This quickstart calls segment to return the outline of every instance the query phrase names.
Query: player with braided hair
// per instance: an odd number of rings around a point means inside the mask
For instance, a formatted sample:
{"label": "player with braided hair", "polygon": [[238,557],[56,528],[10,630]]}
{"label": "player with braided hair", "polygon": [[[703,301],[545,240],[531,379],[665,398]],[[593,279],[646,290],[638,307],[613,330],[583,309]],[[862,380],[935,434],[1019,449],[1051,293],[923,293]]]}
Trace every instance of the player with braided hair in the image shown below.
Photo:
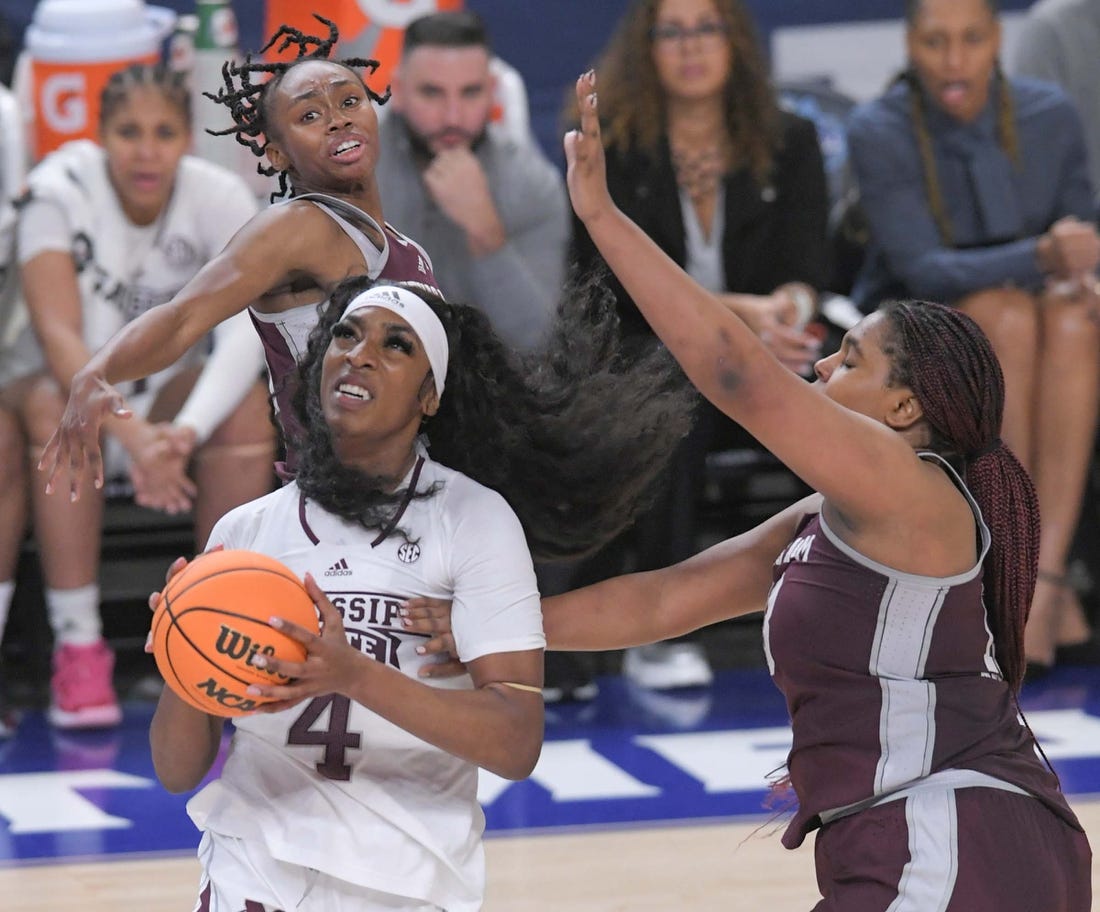
{"label": "player with braided hair", "polygon": [[[670,568],[622,576],[542,601],[547,648],[605,650],[659,641],[724,619],[764,610],[764,645],[770,672],[788,704],[794,738],[786,769],[798,806],[782,842],[793,849],[814,829],[820,912],[921,908],[958,912],[1088,912],[1091,898],[1091,849],[1019,710],[1018,697],[1024,670],[1023,630],[1038,566],[1038,506],[1029,476],[999,437],[1006,386],[993,348],[975,321],[958,310],[929,302],[891,302],[847,332],[839,351],[816,363],[817,383],[809,385],[784,368],[743,322],[670,260],[613,202],[607,190],[593,74],[577,81],[582,129],[566,136],[567,178],[575,212],[635,303],[702,393],[793,469],[817,492],[749,531]],[[439,630],[439,603],[418,600],[408,608],[416,630]]]}
{"label": "player with braided hair", "polygon": [[[265,155],[270,127],[264,102],[277,88],[279,82],[296,63],[308,60],[328,60],[339,37],[338,27],[332,21],[315,14],[315,18],[330,30],[327,38],[309,35],[283,24],[261,49],[261,54],[278,44],[277,51],[282,52],[293,46],[297,46],[297,56],[293,62],[278,61],[274,62],[254,61],[249,54],[242,64],[227,60],[222,70],[225,87],[215,94],[203,93],[209,98],[229,108],[235,122],[234,126],[218,131],[209,131],[214,135],[230,135],[260,158]],[[280,191],[272,195],[272,201],[290,192],[288,171],[260,163],[256,169],[264,176],[279,176]],[[379,64],[377,60],[362,58],[347,58],[334,62],[351,70],[364,69],[373,74]],[[384,105],[390,96],[389,89],[382,96],[375,92],[363,80],[363,87],[373,104]],[[267,74],[270,78],[257,83],[252,82],[252,75]]]}
{"label": "player with braided hair", "polygon": [[[97,351],[73,380],[65,412],[38,465],[49,468],[48,491],[66,474],[73,499],[89,478],[99,487],[103,476],[97,431],[106,417],[130,415],[123,396],[110,384],[149,375],[175,362],[190,346],[223,320],[247,308],[265,346],[271,384],[282,423],[292,422],[293,366],[316,319],[316,305],[326,299],[337,283],[351,274],[437,286],[426,251],[385,222],[375,173],[378,151],[375,103],[385,99],[369,89],[356,67],[373,68],[371,60],[327,60],[338,35],[335,25],[323,19],[329,35],[320,39],[283,26],[271,41],[299,48],[296,60],[273,63],[252,61],[224,67],[226,86],[214,98],[229,107],[236,125],[228,131],[267,160],[291,196],[256,215],[234,235],[223,251],[170,300],[135,319]],[[257,74],[271,75],[265,82],[252,82]],[[286,459],[293,467],[293,450]]]}

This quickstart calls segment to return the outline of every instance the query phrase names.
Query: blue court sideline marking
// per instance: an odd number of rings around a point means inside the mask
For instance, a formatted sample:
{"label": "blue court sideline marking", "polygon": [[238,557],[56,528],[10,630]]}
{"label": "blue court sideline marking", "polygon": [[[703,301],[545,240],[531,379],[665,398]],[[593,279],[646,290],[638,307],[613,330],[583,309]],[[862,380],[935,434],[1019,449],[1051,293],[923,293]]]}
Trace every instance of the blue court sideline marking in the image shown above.
{"label": "blue court sideline marking", "polygon": [[[639,690],[620,678],[601,678],[601,695],[591,703],[547,707],[547,742],[532,778],[515,784],[484,773],[480,790],[490,833],[721,818],[766,819],[778,811],[766,808],[768,777],[781,766],[790,742],[783,702],[763,670],[720,672],[712,689],[663,695]],[[104,733],[62,733],[52,730],[40,713],[27,716],[14,739],[0,743],[0,866],[58,858],[194,851],[198,837],[183,808],[188,796],[170,796],[156,783],[149,756],[147,732],[153,704],[129,703],[122,728]],[[1023,706],[1030,722],[1070,794],[1100,794],[1100,668],[1064,668],[1024,692]]]}

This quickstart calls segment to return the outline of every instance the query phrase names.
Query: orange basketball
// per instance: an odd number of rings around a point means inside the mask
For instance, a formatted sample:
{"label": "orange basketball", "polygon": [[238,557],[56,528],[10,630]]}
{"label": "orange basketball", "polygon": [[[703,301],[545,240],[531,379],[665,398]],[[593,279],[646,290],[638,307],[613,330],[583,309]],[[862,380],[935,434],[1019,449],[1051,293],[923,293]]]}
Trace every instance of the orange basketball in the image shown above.
{"label": "orange basketball", "polygon": [[253,664],[256,654],[302,662],[306,651],[300,643],[267,624],[271,616],[284,618],[312,631],[319,631],[318,614],[299,577],[279,561],[266,555],[245,550],[221,550],[198,556],[168,583],[153,618],[152,635],[155,661],[168,686],[181,698],[202,711],[219,716],[239,716],[251,712],[266,699],[245,693],[250,683],[283,684],[289,679]]}

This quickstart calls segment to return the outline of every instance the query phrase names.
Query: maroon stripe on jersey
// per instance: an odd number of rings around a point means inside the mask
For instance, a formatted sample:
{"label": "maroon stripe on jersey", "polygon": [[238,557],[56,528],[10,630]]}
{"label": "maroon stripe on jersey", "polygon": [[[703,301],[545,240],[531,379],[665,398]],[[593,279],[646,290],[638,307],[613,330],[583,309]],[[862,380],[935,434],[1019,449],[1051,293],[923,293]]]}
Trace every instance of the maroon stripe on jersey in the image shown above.
{"label": "maroon stripe on jersey", "polygon": [[299,521],[304,532],[313,545],[320,545],[320,540],[309,525],[306,514],[306,498],[304,492],[300,492],[299,498],[298,511]]}
{"label": "maroon stripe on jersey", "polygon": [[394,517],[381,531],[379,535],[371,542],[371,547],[374,548],[381,544],[397,527],[403,515],[416,492],[416,486],[425,462],[424,456],[420,456],[417,461],[409,484],[401,503]]}

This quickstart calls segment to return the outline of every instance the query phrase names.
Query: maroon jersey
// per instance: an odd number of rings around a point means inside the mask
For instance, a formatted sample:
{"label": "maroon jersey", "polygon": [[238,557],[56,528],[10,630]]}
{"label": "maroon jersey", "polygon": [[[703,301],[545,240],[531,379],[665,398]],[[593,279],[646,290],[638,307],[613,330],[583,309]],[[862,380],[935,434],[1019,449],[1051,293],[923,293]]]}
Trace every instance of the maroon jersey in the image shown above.
{"label": "maroon jersey", "polygon": [[[366,274],[375,279],[419,283],[437,294],[441,294],[433,274],[430,258],[419,244],[398,232],[388,224],[380,226],[369,215],[343,200],[317,193],[305,193],[285,202],[309,200],[337,222],[359,248],[363,256]],[[279,313],[261,313],[251,308],[250,314],[264,346],[271,388],[278,416],[284,430],[287,444],[286,467],[292,473],[295,462],[293,446],[301,431],[291,405],[298,361],[306,350],[309,335],[317,321],[320,303],[299,306]],[[380,251],[362,229],[362,225],[370,225],[382,233],[385,245]]]}
{"label": "maroon jersey", "polygon": [[951,468],[942,463],[971,503],[981,536],[980,560],[968,572],[943,579],[903,573],[875,562],[843,543],[819,514],[805,519],[794,539],[777,558],[764,629],[765,647],[772,677],[786,698],[794,736],[787,767],[800,807],[782,839],[787,848],[799,846],[808,832],[845,809],[906,788],[941,770],[973,770],[1026,790],[1080,829],[1061,793],[1056,779],[1038,757],[1033,736],[1019,719],[1016,701],[999,668],[983,601],[982,564],[991,540],[977,506]]}

